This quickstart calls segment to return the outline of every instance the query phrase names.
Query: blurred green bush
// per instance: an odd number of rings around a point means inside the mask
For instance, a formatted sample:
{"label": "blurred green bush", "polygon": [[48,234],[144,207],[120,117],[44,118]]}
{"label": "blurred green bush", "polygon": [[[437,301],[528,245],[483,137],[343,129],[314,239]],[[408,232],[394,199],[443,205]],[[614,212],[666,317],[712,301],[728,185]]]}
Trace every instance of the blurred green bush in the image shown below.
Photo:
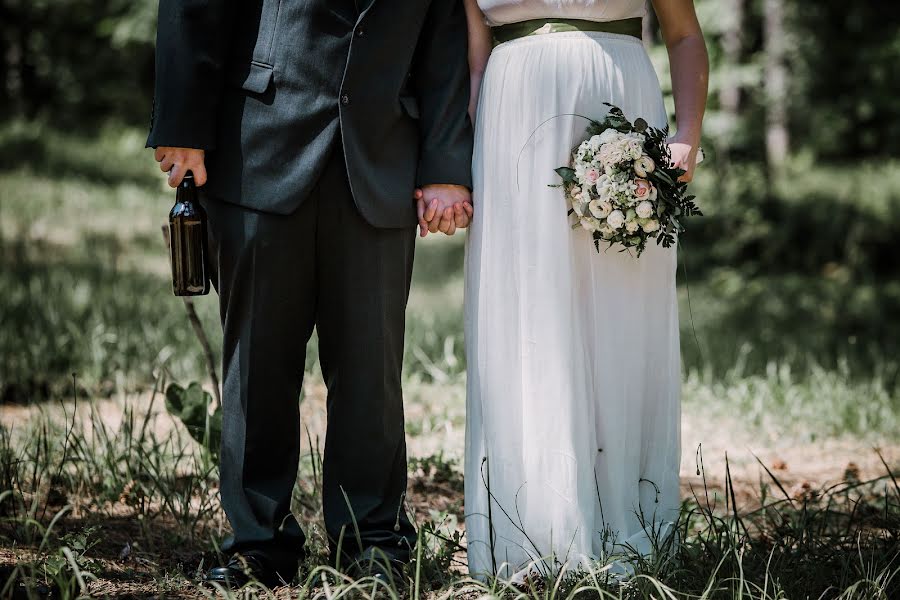
{"label": "blurred green bush", "polygon": [[900,264],[896,260],[896,240],[900,238],[900,159],[859,161],[851,163],[816,161],[809,155],[803,155],[787,162],[771,174],[759,163],[736,163],[724,168],[709,165],[701,168],[693,189],[704,211],[704,217],[688,224],[690,229],[684,240],[685,254],[694,273],[719,267],[737,268],[749,276],[794,272],[840,280],[889,278],[900,273]]}

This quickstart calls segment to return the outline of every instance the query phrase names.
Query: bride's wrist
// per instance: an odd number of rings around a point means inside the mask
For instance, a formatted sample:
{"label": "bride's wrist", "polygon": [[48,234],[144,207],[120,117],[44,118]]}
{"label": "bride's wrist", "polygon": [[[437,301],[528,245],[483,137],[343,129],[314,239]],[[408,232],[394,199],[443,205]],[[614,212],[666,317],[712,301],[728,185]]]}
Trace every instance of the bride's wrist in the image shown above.
{"label": "bride's wrist", "polygon": [[695,149],[700,147],[700,136],[699,132],[681,130],[677,130],[675,134],[671,136],[670,141],[672,143],[683,143]]}

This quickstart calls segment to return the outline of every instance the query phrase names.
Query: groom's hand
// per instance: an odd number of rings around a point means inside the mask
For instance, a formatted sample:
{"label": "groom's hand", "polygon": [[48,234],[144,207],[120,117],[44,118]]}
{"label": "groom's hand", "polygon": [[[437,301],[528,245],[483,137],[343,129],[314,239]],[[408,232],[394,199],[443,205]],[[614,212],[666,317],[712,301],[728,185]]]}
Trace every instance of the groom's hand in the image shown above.
{"label": "groom's hand", "polygon": [[156,150],[155,158],[160,164],[161,171],[168,173],[168,185],[173,188],[178,187],[187,171],[191,171],[197,186],[205,185],[207,178],[207,173],[205,167],[205,151],[200,149],[159,146]]}
{"label": "groom's hand", "polygon": [[474,213],[469,190],[464,186],[449,184],[434,184],[425,186],[416,190],[414,196],[417,203],[417,212],[419,220],[421,238],[425,237],[429,232],[434,233],[439,231],[449,235],[454,235],[456,230],[468,227]]}

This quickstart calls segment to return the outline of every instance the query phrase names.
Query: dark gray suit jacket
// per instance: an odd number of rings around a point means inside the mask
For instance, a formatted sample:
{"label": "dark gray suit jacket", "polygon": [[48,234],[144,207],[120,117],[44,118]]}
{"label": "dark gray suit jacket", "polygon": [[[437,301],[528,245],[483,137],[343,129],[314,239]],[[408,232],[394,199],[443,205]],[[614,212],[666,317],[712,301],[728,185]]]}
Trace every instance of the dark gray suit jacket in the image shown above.
{"label": "dark gray suit jacket", "polygon": [[208,192],[215,197],[261,211],[288,214],[309,195],[340,135],[355,202],[366,220],[376,227],[407,227],[416,223],[412,192],[416,185],[444,183],[471,186],[472,130],[466,111],[469,93],[465,15],[462,0],[369,0],[359,13],[353,7],[354,0],[160,0],[154,106],[148,145],[207,149]]}

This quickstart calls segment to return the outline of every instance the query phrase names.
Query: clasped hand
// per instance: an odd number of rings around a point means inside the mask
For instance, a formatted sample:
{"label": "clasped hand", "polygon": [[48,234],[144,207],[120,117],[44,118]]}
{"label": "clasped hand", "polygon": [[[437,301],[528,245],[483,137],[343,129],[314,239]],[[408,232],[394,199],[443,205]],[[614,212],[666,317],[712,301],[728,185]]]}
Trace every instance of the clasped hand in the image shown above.
{"label": "clasped hand", "polygon": [[425,237],[429,233],[443,232],[447,235],[454,235],[457,229],[462,229],[468,227],[474,215],[470,191],[465,186],[446,184],[425,185],[415,191],[414,196],[417,206],[417,213],[419,222],[420,236]]}

